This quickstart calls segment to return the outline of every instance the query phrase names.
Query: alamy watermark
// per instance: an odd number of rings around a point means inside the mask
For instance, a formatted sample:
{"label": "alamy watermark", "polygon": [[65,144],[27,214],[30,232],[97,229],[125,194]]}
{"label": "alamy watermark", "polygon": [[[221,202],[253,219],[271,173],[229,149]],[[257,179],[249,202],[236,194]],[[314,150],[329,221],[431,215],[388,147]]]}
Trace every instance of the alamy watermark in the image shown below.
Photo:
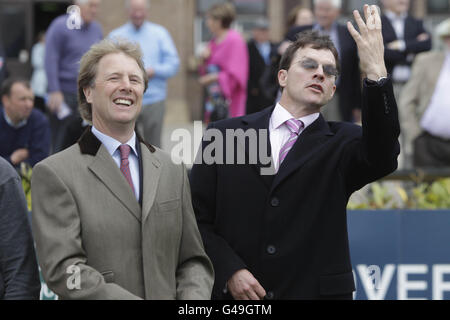
{"label": "alamy watermark", "polygon": [[67,8],[67,13],[69,16],[66,22],[66,25],[69,30],[74,30],[74,29],[78,30],[81,29],[81,24],[82,24],[80,7],[76,5],[72,5]]}
{"label": "alamy watermark", "polygon": [[[215,164],[237,165],[252,164],[261,164],[260,175],[271,175],[275,174],[275,169],[272,157],[269,154],[268,146],[269,132],[267,129],[255,129],[251,128],[246,130],[240,129],[226,129],[224,133],[218,129],[212,128],[208,129],[203,133],[201,121],[194,121],[194,132],[193,136],[189,130],[182,128],[174,130],[171,135],[171,141],[178,143],[170,150],[172,161],[178,164],[182,162],[189,164],[199,164],[204,163],[208,165]],[[202,141],[202,136],[206,147],[198,149],[201,151],[196,153],[193,146],[200,146]],[[192,156],[196,154],[195,160]]]}

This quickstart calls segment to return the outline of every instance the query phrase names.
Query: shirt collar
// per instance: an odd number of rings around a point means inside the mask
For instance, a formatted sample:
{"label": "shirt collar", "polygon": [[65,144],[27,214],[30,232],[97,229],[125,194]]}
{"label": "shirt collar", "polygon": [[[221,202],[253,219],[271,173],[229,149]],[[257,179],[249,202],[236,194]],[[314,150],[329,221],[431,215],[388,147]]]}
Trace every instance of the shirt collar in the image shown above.
{"label": "shirt collar", "polygon": [[[277,129],[285,122],[290,119],[295,117],[289,113],[280,103],[277,103],[272,114],[271,119],[272,128]],[[305,129],[311,124],[319,117],[319,113],[314,113],[303,117],[297,118],[297,120],[301,120],[303,122],[304,126],[303,130]]]}
{"label": "shirt collar", "polygon": [[12,120],[10,119],[6,113],[5,109],[3,107],[3,115],[5,120],[8,124],[10,126],[16,129],[18,129],[25,126],[27,124],[27,120],[29,119],[25,119],[21,121],[17,124],[14,124]]}
{"label": "shirt collar", "polygon": [[[102,143],[106,148],[112,157],[114,153],[122,143],[111,137],[107,135],[106,135],[98,130],[93,126],[92,128],[92,132]],[[136,134],[137,133],[133,132],[133,135],[130,140],[125,143],[126,144],[130,146],[137,158],[138,154],[136,148]]]}
{"label": "shirt collar", "polygon": [[402,20],[406,19],[408,13],[404,12],[399,15],[389,10],[385,10],[385,14],[388,19],[391,20],[401,19]]}
{"label": "shirt collar", "polygon": [[321,33],[328,33],[336,32],[337,28],[337,22],[333,22],[329,31],[324,29],[321,25],[317,23],[313,26],[313,30],[315,31],[319,31]]}

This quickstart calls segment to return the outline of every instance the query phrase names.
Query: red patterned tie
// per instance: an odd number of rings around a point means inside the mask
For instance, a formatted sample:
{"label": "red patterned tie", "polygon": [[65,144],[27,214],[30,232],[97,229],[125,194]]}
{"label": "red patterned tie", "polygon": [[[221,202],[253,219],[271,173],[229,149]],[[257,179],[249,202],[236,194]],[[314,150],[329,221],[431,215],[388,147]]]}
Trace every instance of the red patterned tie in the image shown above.
{"label": "red patterned tie", "polygon": [[125,177],[133,192],[134,193],[135,192],[129,166],[129,161],[128,159],[130,152],[131,149],[129,145],[120,145],[119,148],[121,159],[120,169],[122,173]]}
{"label": "red patterned tie", "polygon": [[278,162],[280,166],[283,161],[292,147],[295,143],[298,137],[299,132],[300,130],[304,125],[302,121],[297,119],[291,118],[284,123],[286,126],[291,132],[289,138],[283,145],[280,150]]}

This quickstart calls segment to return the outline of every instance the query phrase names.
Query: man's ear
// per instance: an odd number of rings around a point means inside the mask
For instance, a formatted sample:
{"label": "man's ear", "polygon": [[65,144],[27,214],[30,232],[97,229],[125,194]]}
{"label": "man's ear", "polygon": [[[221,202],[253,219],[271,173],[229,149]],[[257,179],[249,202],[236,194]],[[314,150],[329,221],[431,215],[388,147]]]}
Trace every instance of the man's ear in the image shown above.
{"label": "man's ear", "polygon": [[7,95],[3,95],[1,98],[2,105],[4,106],[8,103],[6,102],[9,101],[9,97]]}
{"label": "man's ear", "polygon": [[287,80],[288,76],[287,70],[281,69],[278,73],[278,80],[280,87],[284,88],[287,84]]}
{"label": "man's ear", "polygon": [[90,87],[85,87],[87,88],[83,88],[83,91],[86,98],[86,100],[88,103],[92,103],[92,88]]}

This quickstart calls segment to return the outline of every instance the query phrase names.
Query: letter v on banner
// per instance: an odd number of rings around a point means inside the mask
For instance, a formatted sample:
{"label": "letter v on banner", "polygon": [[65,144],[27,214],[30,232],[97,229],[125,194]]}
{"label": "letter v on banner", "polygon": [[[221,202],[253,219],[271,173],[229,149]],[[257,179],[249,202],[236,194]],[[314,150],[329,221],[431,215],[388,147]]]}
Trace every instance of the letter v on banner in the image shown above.
{"label": "letter v on banner", "polygon": [[362,264],[356,266],[361,282],[366,294],[368,300],[383,300],[385,297],[388,290],[394,274],[395,270],[395,264],[389,264],[385,265],[383,272],[375,269],[374,266],[369,266]]}

